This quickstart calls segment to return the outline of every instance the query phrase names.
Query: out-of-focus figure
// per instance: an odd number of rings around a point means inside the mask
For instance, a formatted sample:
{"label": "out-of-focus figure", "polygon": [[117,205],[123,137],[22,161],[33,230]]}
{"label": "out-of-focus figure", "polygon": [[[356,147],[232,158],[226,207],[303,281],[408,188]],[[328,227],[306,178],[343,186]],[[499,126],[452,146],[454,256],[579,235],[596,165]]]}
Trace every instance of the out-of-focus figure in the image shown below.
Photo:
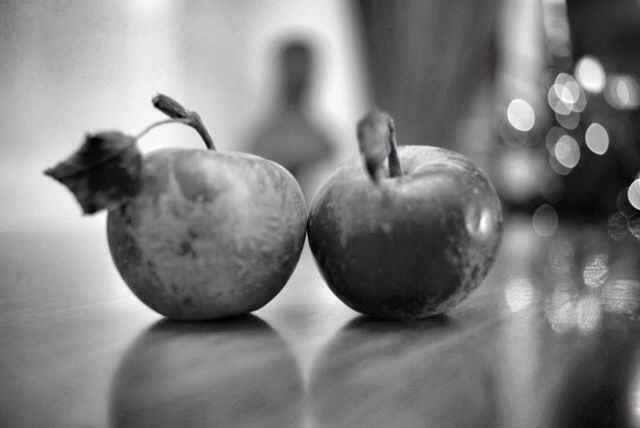
{"label": "out-of-focus figure", "polygon": [[289,170],[299,182],[307,198],[311,198],[311,177],[321,164],[330,158],[334,151],[334,147],[330,142],[328,137],[317,124],[313,122],[307,110],[309,90],[313,79],[314,65],[314,54],[310,45],[300,40],[291,40],[283,46],[279,58],[280,62],[278,99],[273,107],[271,115],[255,135],[247,148],[249,152],[277,162]]}

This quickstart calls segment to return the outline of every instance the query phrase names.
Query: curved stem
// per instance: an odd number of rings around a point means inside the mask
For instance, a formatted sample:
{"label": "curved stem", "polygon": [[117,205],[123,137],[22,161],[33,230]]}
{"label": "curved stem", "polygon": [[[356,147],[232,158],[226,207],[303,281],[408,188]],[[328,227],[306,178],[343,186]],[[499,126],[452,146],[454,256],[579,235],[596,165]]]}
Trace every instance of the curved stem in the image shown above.
{"label": "curved stem", "polygon": [[150,131],[156,127],[166,124],[173,123],[181,123],[186,125],[190,125],[189,119],[168,119],[157,122],[156,122],[150,125],[137,134],[135,137],[136,140],[139,139],[145,135]]}
{"label": "curved stem", "polygon": [[200,115],[196,112],[190,111],[189,113],[191,116],[192,122],[189,124],[196,130],[203,140],[208,150],[216,150],[213,140],[201,119]]}
{"label": "curved stem", "polygon": [[157,94],[152,100],[153,105],[172,119],[182,119],[186,121],[184,123],[194,128],[204,141],[207,148],[211,150],[216,150],[214,143],[201,118],[197,112],[188,110],[179,103],[167,95],[161,94]]}

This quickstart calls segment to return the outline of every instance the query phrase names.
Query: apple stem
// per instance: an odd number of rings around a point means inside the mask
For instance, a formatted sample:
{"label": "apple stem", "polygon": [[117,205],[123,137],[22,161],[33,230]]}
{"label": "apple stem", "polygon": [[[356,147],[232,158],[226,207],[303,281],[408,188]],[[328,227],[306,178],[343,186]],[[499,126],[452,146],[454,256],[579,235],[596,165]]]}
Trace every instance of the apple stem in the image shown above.
{"label": "apple stem", "polygon": [[379,111],[375,111],[368,114],[358,122],[357,129],[357,135],[360,150],[364,158],[366,170],[372,180],[375,184],[379,184],[380,180],[379,173],[386,159],[388,163],[389,177],[398,177],[404,174],[398,153],[394,120],[389,114]]}
{"label": "apple stem", "polygon": [[404,174],[403,172],[397,149],[397,144],[395,128],[395,124],[393,118],[387,114],[387,122],[389,130],[389,157],[388,155],[389,173],[390,177],[398,177]]}
{"label": "apple stem", "polygon": [[199,134],[203,140],[208,150],[216,150],[214,143],[200,116],[197,112],[188,110],[179,103],[167,95],[161,94],[157,94],[152,100],[153,105],[172,119],[183,119],[183,123],[194,128]]}
{"label": "apple stem", "polygon": [[157,127],[165,124],[174,123],[179,123],[187,125],[191,125],[189,119],[167,119],[157,122],[156,122],[150,125],[144,129],[135,136],[136,141],[137,140],[141,138],[147,134],[148,132]]}

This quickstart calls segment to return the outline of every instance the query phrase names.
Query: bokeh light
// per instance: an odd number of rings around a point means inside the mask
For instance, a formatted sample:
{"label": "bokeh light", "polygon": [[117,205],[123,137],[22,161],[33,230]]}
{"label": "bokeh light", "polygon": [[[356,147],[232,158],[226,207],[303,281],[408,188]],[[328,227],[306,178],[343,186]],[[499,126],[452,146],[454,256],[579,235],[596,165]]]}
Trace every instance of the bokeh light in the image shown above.
{"label": "bokeh light", "polygon": [[604,286],[601,295],[601,300],[604,307],[607,312],[618,313],[635,314],[640,306],[640,284],[637,280],[629,279],[617,279],[609,282]]}
{"label": "bokeh light", "polygon": [[601,311],[600,300],[595,296],[589,295],[581,298],[577,303],[575,307],[575,322],[576,326],[581,332],[586,333],[594,329],[599,323],[601,316]]}
{"label": "bokeh light", "polygon": [[625,110],[638,108],[640,105],[640,84],[631,75],[619,75],[611,76],[607,81],[605,94],[605,98],[609,104],[615,108]]}
{"label": "bokeh light", "polygon": [[602,305],[600,299],[596,296],[592,294],[588,294],[575,301],[571,294],[563,290],[557,290],[548,298],[544,309],[546,317],[554,331],[558,333],[566,333],[576,328],[583,333],[587,333],[593,330],[599,325],[602,315]]}
{"label": "bokeh light", "polygon": [[627,220],[627,228],[629,232],[635,238],[639,240],[640,240],[640,216],[637,216],[637,215]]}
{"label": "bokeh light", "polygon": [[633,217],[639,212],[632,204],[629,199],[629,193],[630,187],[626,186],[621,189],[616,198],[616,207],[619,213],[623,215],[627,220]]}
{"label": "bokeh light", "polygon": [[512,281],[505,289],[505,299],[512,312],[517,312],[531,305],[534,299],[534,287],[528,279],[524,278],[520,278]]}
{"label": "bokeh light", "polygon": [[574,104],[578,101],[580,93],[580,88],[576,81],[571,78],[570,76],[566,75],[568,80],[562,85],[554,85],[556,92],[560,89],[558,96],[564,102],[568,104]]}
{"label": "bokeh light", "polygon": [[600,124],[594,121],[587,129],[585,133],[585,139],[587,147],[594,153],[599,155],[603,155],[608,150],[609,144],[609,136],[605,128]]}
{"label": "bokeh light", "polygon": [[554,147],[553,154],[560,164],[565,167],[570,169],[575,167],[578,163],[580,159],[580,149],[575,139],[568,135],[564,135],[559,138]]}
{"label": "bokeh light", "polygon": [[628,199],[632,206],[638,210],[640,210],[640,179],[635,179],[629,187],[627,191],[627,195]]}
{"label": "bokeh light", "polygon": [[558,96],[558,92],[556,89],[557,84],[554,84],[549,90],[547,98],[548,103],[551,108],[555,113],[562,114],[569,114],[572,110],[571,106],[562,101]]}
{"label": "bokeh light", "polygon": [[547,94],[547,101],[552,110],[558,115],[568,115],[572,113],[579,113],[583,111],[586,105],[586,97],[583,90],[575,79],[571,76],[565,73],[559,73],[556,77]]}
{"label": "bokeh light", "polygon": [[571,294],[565,291],[555,291],[547,300],[544,311],[547,318],[552,328],[555,332],[560,334],[568,332],[573,326],[575,308],[575,304],[572,300]]}
{"label": "bokeh light", "polygon": [[585,56],[577,62],[575,69],[575,76],[585,90],[594,93],[600,93],[604,89],[606,80],[603,66],[595,57],[589,56]]}
{"label": "bokeh light", "polygon": [[570,173],[572,168],[568,168],[563,165],[557,160],[552,151],[549,155],[549,159],[548,160],[550,165],[554,172],[555,172],[560,175],[566,175]]}
{"label": "bokeh light", "polygon": [[547,133],[545,140],[545,144],[547,149],[549,153],[552,153],[556,143],[560,137],[567,134],[565,130],[560,127],[554,126]]}
{"label": "bokeh light", "polygon": [[594,288],[602,286],[606,279],[608,274],[607,255],[605,254],[594,254],[584,268],[583,273],[583,278],[585,285]]}
{"label": "bokeh light", "polygon": [[555,114],[556,121],[564,128],[570,130],[576,129],[579,123],[580,119],[580,114],[576,112],[572,111],[565,115],[557,112]]}
{"label": "bokeh light", "polygon": [[532,219],[533,230],[540,236],[547,237],[554,234],[558,226],[558,216],[555,209],[550,204],[543,204],[535,210]]}
{"label": "bokeh light", "polygon": [[535,123],[535,114],[533,109],[529,103],[521,99],[513,99],[510,103],[507,110],[507,117],[510,124],[516,129],[523,132],[531,131]]}

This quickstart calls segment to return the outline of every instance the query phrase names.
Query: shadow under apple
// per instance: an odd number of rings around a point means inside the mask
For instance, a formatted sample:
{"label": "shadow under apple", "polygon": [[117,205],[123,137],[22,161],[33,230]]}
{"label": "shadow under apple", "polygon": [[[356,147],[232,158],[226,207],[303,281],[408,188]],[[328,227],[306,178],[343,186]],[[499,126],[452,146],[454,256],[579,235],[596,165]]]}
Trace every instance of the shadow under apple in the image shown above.
{"label": "shadow under apple", "polygon": [[111,424],[115,427],[176,427],[180,426],[199,427],[263,426],[268,427],[297,427],[302,417],[302,380],[296,360],[284,341],[275,330],[258,317],[250,315],[211,323],[189,323],[161,320],[139,336],[130,346],[117,369],[111,388],[110,409]]}
{"label": "shadow under apple", "polygon": [[452,341],[458,329],[457,322],[450,317],[442,316],[409,323],[401,323],[360,317],[350,322],[338,332],[321,353],[313,367],[309,392],[312,417],[320,427],[392,427],[417,426],[440,427],[495,426],[497,417],[494,377],[485,360],[458,340]]}

